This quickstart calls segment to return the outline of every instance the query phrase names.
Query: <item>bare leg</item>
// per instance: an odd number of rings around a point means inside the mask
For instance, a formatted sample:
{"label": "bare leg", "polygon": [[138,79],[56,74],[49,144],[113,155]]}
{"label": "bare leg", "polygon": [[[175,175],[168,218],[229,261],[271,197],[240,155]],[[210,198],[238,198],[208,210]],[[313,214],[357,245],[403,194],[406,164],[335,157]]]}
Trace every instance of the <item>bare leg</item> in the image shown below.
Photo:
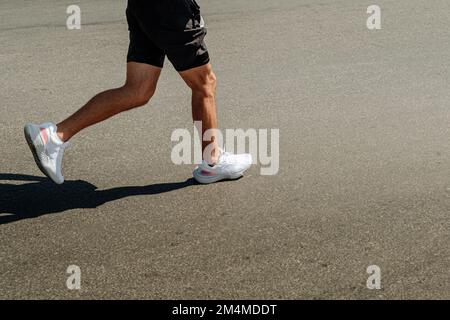
{"label": "bare leg", "polygon": [[211,64],[206,65],[179,73],[183,79],[192,91],[192,112],[193,120],[202,122],[202,135],[209,130],[213,130],[211,141],[202,141],[203,151],[211,144],[212,144],[211,154],[203,152],[203,154],[205,162],[206,161],[210,164],[214,164],[217,162],[219,155],[219,151],[217,143],[216,135],[214,132],[217,128],[217,119],[215,99],[216,81],[216,77],[212,70]]}
{"label": "bare leg", "polygon": [[57,125],[57,131],[58,135],[62,141],[67,141],[80,131],[90,126],[105,120],[117,114],[146,104],[154,94],[161,71],[161,69],[156,67],[145,64],[131,62],[127,64],[127,76],[126,83],[120,88],[105,91],[95,96],[83,107],[71,116]]}

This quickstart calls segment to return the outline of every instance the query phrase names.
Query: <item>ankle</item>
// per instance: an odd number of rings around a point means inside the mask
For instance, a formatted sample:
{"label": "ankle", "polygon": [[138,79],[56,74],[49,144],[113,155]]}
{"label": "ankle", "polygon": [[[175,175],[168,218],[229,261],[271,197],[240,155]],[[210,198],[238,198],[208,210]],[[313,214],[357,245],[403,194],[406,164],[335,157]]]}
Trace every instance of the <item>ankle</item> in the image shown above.
{"label": "ankle", "polygon": [[68,134],[67,130],[64,130],[60,125],[56,125],[56,134],[57,136],[63,143],[68,141],[69,140],[71,136]]}
{"label": "ankle", "polygon": [[219,161],[219,160],[221,153],[220,149],[217,147],[212,151],[210,155],[205,155],[204,159],[208,165],[213,166],[215,166]]}

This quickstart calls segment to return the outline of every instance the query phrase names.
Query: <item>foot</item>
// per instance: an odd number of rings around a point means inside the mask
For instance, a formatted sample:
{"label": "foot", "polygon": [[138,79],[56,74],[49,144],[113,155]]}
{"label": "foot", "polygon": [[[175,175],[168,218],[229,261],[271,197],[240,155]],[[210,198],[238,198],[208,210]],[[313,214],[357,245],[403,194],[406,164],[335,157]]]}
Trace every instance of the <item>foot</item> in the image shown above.
{"label": "foot", "polygon": [[244,172],[249,169],[252,163],[252,158],[250,154],[246,154],[234,155],[226,152],[222,152],[219,158],[217,163],[213,166],[211,166],[207,163],[205,161],[194,170],[193,174],[195,179],[200,183],[204,184],[208,184],[216,182],[223,180],[233,180],[238,179],[243,176]]}
{"label": "foot", "polygon": [[64,178],[61,172],[61,165],[64,151],[68,144],[61,141],[56,132],[56,126],[51,123],[46,123],[41,125],[27,124],[24,129],[25,137],[34,157],[36,163],[40,170],[49,178],[57,184],[61,184],[64,182]]}

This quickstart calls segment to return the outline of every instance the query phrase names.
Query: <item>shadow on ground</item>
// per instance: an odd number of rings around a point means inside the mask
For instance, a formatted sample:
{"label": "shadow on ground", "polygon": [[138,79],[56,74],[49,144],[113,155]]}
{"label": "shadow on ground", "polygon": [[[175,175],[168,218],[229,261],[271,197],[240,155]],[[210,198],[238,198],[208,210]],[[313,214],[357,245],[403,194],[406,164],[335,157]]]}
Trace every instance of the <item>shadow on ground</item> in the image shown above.
{"label": "shadow on ground", "polygon": [[[13,174],[0,174],[0,225],[13,222],[24,219],[35,218],[43,215],[63,212],[67,210],[85,208],[96,208],[108,202],[132,196],[149,195],[159,194],[169,192],[196,184],[195,180],[191,178],[183,182],[154,184],[146,186],[137,186],[121,187],[104,190],[97,190],[97,187],[85,181],[80,180],[74,181],[67,181],[62,185],[58,186],[51,182],[46,178],[34,176]],[[24,181],[24,184],[10,183],[13,181]]]}

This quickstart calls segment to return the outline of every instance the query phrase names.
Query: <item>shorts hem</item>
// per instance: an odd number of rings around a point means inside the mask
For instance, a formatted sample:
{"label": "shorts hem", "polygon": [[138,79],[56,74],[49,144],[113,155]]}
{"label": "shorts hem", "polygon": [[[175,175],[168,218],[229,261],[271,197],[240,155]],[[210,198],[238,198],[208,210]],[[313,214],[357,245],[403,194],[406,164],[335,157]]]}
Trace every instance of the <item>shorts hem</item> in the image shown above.
{"label": "shorts hem", "polygon": [[207,58],[199,61],[193,64],[188,67],[184,67],[180,68],[175,67],[175,70],[178,72],[182,72],[207,65],[209,62],[210,64],[210,59],[209,57]]}
{"label": "shorts hem", "polygon": [[164,64],[158,63],[152,62],[154,61],[149,61],[148,59],[142,58],[137,58],[133,57],[135,58],[127,58],[127,63],[133,62],[137,63],[141,63],[153,66],[162,69],[164,66]]}

